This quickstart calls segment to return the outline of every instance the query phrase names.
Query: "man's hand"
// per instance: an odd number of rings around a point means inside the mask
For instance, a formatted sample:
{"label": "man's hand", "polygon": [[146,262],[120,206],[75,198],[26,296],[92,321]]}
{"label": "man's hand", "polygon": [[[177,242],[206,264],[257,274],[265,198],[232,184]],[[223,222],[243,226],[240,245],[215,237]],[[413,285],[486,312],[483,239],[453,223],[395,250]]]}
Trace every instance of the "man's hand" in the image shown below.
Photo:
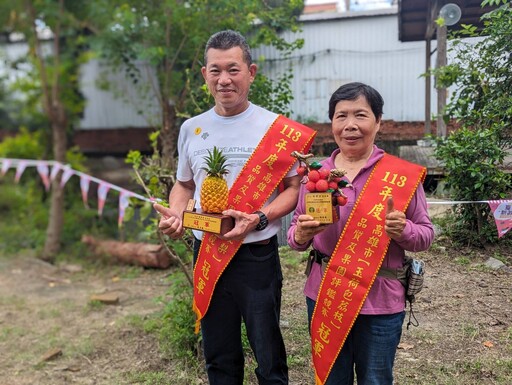
{"label": "man's hand", "polygon": [[172,239],[178,239],[182,237],[184,233],[184,229],[182,225],[182,221],[180,216],[171,209],[163,206],[159,204],[155,203],[153,206],[154,208],[161,216],[158,226],[161,231]]}
{"label": "man's hand", "polygon": [[400,238],[405,227],[406,223],[406,218],[405,213],[394,209],[394,202],[392,197],[390,197],[387,202],[387,206],[385,220],[385,230],[388,236],[392,239],[396,239]]}
{"label": "man's hand", "polygon": [[227,240],[243,240],[249,233],[255,229],[259,222],[259,216],[256,214],[250,214],[239,211],[238,210],[228,209],[221,214],[230,216],[234,218],[235,224],[234,228],[222,236],[219,236],[219,238]]}

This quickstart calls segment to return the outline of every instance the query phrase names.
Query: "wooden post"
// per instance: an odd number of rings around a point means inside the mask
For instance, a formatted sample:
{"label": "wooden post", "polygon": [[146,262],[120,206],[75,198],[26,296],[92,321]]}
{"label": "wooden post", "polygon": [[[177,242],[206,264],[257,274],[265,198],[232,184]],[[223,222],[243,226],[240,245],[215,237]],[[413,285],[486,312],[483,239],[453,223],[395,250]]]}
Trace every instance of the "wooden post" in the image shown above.
{"label": "wooden post", "polygon": [[431,122],[431,96],[432,82],[430,74],[431,68],[431,57],[432,53],[431,48],[431,42],[436,31],[435,24],[436,15],[438,14],[439,5],[437,1],[433,2],[429,1],[427,4],[427,8],[426,17],[427,15],[425,38],[426,43],[425,52],[425,68],[426,72],[425,81],[425,121],[424,134],[426,135],[433,134]]}
{"label": "wooden post", "polygon": [[[443,119],[443,112],[446,105],[447,92],[446,88],[439,86],[439,79],[436,79],[437,99],[437,130],[438,136],[442,137],[446,137],[446,126]],[[438,69],[444,66],[446,66],[447,62],[446,49],[447,51],[447,29],[446,25],[437,25],[437,61],[436,68]]]}
{"label": "wooden post", "polygon": [[432,133],[431,124],[431,78],[430,73],[431,67],[430,69],[431,51],[431,38],[427,36],[426,41],[426,49],[425,56],[426,60],[425,62],[426,66],[425,85],[425,119],[424,134],[428,135]]}

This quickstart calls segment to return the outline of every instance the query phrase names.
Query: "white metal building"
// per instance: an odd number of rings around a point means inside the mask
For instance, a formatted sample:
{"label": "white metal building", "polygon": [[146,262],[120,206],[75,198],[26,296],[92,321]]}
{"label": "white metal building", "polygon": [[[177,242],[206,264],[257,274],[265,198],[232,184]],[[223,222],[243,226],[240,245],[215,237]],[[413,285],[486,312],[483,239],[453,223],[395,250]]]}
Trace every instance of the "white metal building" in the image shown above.
{"label": "white metal building", "polygon": [[[424,121],[425,113],[425,80],[421,75],[426,72],[425,42],[400,42],[398,36],[398,17],[397,6],[385,9],[355,12],[333,13],[321,13],[301,16],[302,32],[295,34],[287,31],[284,36],[288,42],[298,37],[305,39],[304,47],[294,52],[293,57],[284,61],[274,49],[267,47],[252,50],[254,58],[264,57],[264,62],[260,64],[260,70],[271,77],[276,77],[292,65],[294,77],[292,87],[294,99],[292,103],[293,118],[300,121],[328,122],[328,100],[333,91],[345,82],[358,81],[371,85],[381,93],[384,99],[384,119],[391,119],[397,121]],[[436,113],[435,90],[432,88],[431,112]],[[431,64],[435,66],[435,53],[431,58]]]}
{"label": "white metal building", "polygon": [[[92,59],[80,67],[80,85],[81,91],[86,99],[84,114],[77,126],[78,129],[104,129],[127,128],[147,128],[160,123],[160,112],[157,99],[151,88],[150,79],[152,75],[148,66],[141,66],[141,74],[144,80],[144,90],[139,86],[138,91],[122,72],[114,72],[103,67],[98,59]],[[8,64],[26,56],[28,52],[28,44],[21,40],[13,43],[0,44],[0,75],[9,74],[9,81],[15,81],[17,77],[24,76],[25,72],[30,70],[30,64],[25,64],[21,71],[12,70],[7,68]],[[42,45],[44,52],[51,53],[52,46],[50,41],[44,41]],[[100,85],[109,82],[110,88],[106,89]]]}
{"label": "white metal building", "polygon": [[[399,121],[424,121],[425,101],[425,80],[421,75],[426,72],[425,55],[425,42],[400,42],[398,35],[398,11],[396,5],[384,9],[335,13],[330,12],[301,15],[302,31],[296,34],[286,31],[283,36],[290,41],[299,37],[305,40],[304,48],[294,52],[291,58],[285,59],[272,47],[261,47],[253,50],[254,59],[265,58],[260,64],[260,70],[271,77],[276,77],[293,65],[292,91],[294,98],[292,102],[293,119],[304,122],[328,122],[328,100],[333,91],[343,83],[359,80],[374,87],[385,97],[384,118]],[[81,66],[81,89],[87,100],[83,117],[77,128],[82,129],[143,128],[159,122],[159,110],[154,95],[143,97],[134,92],[134,88],[122,73],[109,73],[108,77],[116,91],[106,91],[98,87],[98,79],[102,73],[101,66],[95,59]],[[3,55],[12,59],[26,54],[27,47],[24,42],[0,46]],[[436,93],[432,82],[431,112],[436,115]],[[435,52],[431,57],[431,64],[435,65]],[[0,62],[0,72],[5,71]]]}

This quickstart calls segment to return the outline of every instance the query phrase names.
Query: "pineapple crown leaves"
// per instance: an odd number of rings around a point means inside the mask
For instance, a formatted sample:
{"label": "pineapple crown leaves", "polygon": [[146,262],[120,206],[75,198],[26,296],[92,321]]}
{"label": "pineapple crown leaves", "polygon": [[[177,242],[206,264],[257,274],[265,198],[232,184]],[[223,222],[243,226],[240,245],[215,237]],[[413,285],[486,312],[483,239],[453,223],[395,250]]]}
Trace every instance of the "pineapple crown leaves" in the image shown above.
{"label": "pineapple crown leaves", "polygon": [[206,172],[208,176],[219,177],[222,179],[223,175],[230,173],[227,169],[227,159],[220,149],[215,146],[212,151],[208,150],[208,155],[203,157],[205,161],[206,165],[207,166],[200,168]]}

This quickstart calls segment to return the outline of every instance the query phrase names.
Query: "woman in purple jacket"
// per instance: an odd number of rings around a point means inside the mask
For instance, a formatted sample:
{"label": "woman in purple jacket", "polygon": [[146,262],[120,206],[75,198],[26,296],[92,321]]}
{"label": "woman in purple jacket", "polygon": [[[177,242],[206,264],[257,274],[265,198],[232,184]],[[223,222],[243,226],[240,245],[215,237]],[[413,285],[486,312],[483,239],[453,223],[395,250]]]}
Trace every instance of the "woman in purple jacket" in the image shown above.
{"label": "woman in purple jacket", "polygon": [[[344,169],[346,173],[343,179],[350,184],[342,190],[348,197],[348,203],[343,206],[337,206],[339,221],[329,225],[321,224],[305,213],[304,196],[307,191],[302,184],[297,206],[287,236],[289,245],[295,250],[304,251],[312,246],[312,260],[304,290],[310,324],[322,278],[321,259],[331,256],[354,205],[374,166],[384,156],[384,151],[375,145],[374,141],[381,124],[383,100],[380,94],[370,86],[360,83],[350,83],[342,86],[333,93],[329,102],[329,117],[332,123],[332,133],[338,148],[321,165],[328,169]],[[405,312],[405,288],[397,279],[385,277],[378,274],[370,290],[327,379],[327,385],[352,385],[356,376],[358,385],[384,385],[393,383],[393,365],[397,347],[400,340]],[[434,237],[434,230],[428,214],[425,194],[421,182],[405,212],[394,210],[392,202],[388,202],[385,219],[385,233],[392,239],[381,266],[389,270],[403,267],[406,251],[415,252],[429,249]]]}

